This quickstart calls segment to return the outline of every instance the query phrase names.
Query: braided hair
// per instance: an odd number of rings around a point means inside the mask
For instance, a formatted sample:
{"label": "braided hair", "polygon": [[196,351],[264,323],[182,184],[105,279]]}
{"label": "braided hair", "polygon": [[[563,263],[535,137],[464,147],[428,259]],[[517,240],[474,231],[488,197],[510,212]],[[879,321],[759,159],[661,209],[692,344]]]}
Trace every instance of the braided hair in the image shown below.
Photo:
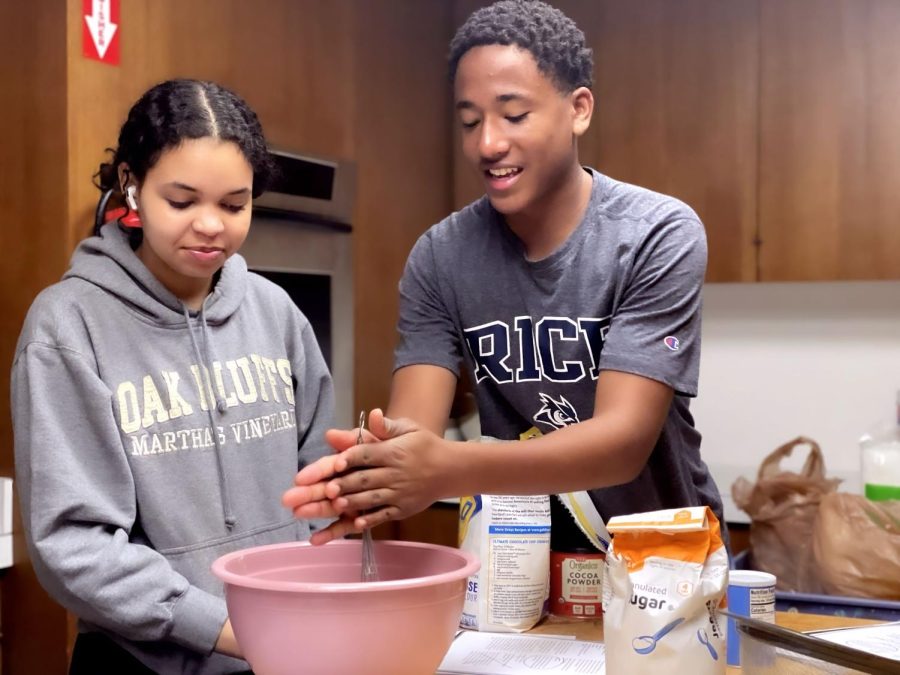
{"label": "braided hair", "polygon": [[120,164],[126,163],[130,174],[140,183],[166,150],[176,147],[186,140],[211,137],[236,143],[253,170],[253,196],[257,197],[265,191],[274,174],[274,163],[269,154],[261,125],[255,113],[244,100],[231,91],[213,82],[187,79],[172,79],[152,87],[133,105],[120,131],[116,148],[111,162],[102,164],[95,177],[99,188],[104,192],[119,189],[117,171]]}

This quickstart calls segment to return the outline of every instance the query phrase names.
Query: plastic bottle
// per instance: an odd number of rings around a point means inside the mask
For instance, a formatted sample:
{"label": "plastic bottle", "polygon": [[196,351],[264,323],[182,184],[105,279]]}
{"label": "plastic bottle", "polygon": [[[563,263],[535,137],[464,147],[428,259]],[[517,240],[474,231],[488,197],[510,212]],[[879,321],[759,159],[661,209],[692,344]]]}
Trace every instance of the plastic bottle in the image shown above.
{"label": "plastic bottle", "polygon": [[898,391],[896,418],[880,423],[870,432],[863,435],[860,439],[862,479],[865,498],[875,501],[892,500],[900,500],[900,391]]}

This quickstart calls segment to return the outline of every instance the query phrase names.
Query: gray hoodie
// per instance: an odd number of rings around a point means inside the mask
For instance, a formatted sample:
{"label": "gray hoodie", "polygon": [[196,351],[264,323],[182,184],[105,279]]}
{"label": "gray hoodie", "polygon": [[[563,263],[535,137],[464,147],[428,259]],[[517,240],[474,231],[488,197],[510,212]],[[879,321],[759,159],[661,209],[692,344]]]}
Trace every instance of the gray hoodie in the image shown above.
{"label": "gray hoodie", "polygon": [[299,468],[328,452],[323,433],[333,422],[333,385],[309,323],[281,288],[249,271],[239,254],[229,258],[201,311],[193,314],[146,269],[129,246],[126,235],[113,223],[80,244],[62,281],[41,292],[29,311],[17,347],[11,378],[16,475],[29,553],[40,581],[52,596],[80,618],[82,630],[103,630],[152,668],[162,673],[229,673],[248,668],[246,662],[211,653],[226,616],[222,585],[210,572],[211,562],[226,552],[257,545],[309,538],[309,526],[281,506],[280,497]]}

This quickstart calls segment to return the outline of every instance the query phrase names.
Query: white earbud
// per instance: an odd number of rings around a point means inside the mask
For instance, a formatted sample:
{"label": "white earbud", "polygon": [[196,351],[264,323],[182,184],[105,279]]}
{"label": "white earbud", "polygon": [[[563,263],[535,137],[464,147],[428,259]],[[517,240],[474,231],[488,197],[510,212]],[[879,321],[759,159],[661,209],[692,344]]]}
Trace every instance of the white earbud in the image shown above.
{"label": "white earbud", "polygon": [[125,194],[126,201],[131,210],[138,211],[138,205],[135,198],[136,186],[130,184],[126,189],[126,196]]}

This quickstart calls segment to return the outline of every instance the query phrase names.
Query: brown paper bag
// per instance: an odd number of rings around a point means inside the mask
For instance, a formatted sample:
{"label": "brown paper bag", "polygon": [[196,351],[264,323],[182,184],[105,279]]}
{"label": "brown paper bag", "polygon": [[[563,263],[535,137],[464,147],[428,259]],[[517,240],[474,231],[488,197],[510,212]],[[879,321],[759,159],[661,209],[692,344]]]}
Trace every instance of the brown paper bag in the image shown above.
{"label": "brown paper bag", "polygon": [[871,501],[860,495],[844,493],[832,493],[822,498],[814,530],[813,543],[814,555],[823,589],[830,594],[893,600],[900,600],[900,501]]}
{"label": "brown paper bag", "polygon": [[[777,589],[818,594],[821,588],[816,574],[812,548],[813,529],[820,501],[825,494],[835,491],[840,479],[826,479],[823,457],[818,444],[809,438],[799,437],[775,449],[761,464],[755,484],[742,477],[731,486],[734,503],[751,517],[750,544],[754,568],[774,574],[777,580]],[[790,455],[795,447],[804,444],[811,447],[800,473],[780,470],[781,459]]]}

